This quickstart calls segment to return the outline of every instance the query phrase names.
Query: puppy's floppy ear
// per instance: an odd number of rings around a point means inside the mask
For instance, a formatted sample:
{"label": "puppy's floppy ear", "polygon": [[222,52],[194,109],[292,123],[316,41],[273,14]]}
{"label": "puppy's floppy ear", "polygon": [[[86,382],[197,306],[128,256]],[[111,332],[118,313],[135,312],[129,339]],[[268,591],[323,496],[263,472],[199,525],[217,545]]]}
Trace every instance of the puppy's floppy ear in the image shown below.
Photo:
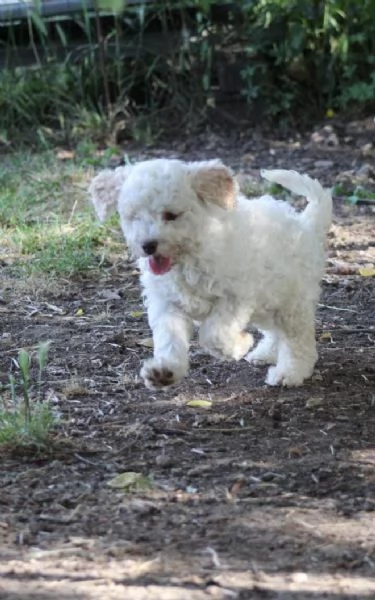
{"label": "puppy's floppy ear", "polygon": [[122,166],[115,169],[106,169],[100,172],[93,179],[89,187],[89,193],[97,215],[100,221],[104,221],[108,217],[117,210],[117,203],[121,186],[130,172],[131,166]]}
{"label": "puppy's floppy ear", "polygon": [[216,160],[202,162],[190,163],[189,167],[191,175],[192,186],[196,194],[200,200],[215,204],[226,210],[230,210],[235,208],[237,188],[236,183],[232,174],[231,170],[220,161]]}

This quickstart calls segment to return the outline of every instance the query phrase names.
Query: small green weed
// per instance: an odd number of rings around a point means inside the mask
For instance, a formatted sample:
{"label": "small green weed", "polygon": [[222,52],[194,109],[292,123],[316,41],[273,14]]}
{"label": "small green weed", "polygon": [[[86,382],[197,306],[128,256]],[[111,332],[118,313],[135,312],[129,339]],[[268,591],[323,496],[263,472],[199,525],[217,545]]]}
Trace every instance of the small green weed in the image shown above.
{"label": "small green weed", "polygon": [[359,185],[355,186],[354,189],[350,189],[341,184],[337,184],[333,189],[334,195],[341,197],[349,203],[354,205],[361,202],[365,202],[367,204],[375,204],[375,192],[364,187],[365,186]]}
{"label": "small green weed", "polygon": [[255,180],[244,180],[246,181],[241,181],[240,185],[240,189],[242,193],[246,196],[250,198],[252,197],[256,197],[262,194],[263,192],[263,184]]}
{"label": "small green weed", "polygon": [[285,199],[283,200],[290,199],[290,196],[291,198],[290,192],[280,185],[275,183],[270,183],[267,187],[266,192],[272,196],[276,198]]}
{"label": "small green weed", "polygon": [[[42,401],[42,384],[43,372],[46,366],[50,342],[40,343],[33,355],[23,348],[19,351],[17,359],[13,361],[17,369],[16,374],[9,374],[9,388],[0,395],[0,447],[4,449],[17,450],[21,449],[32,448],[38,451],[46,447],[50,440],[51,431],[56,423],[56,416],[48,403]],[[33,377],[32,370],[32,362],[36,358],[37,372]]]}

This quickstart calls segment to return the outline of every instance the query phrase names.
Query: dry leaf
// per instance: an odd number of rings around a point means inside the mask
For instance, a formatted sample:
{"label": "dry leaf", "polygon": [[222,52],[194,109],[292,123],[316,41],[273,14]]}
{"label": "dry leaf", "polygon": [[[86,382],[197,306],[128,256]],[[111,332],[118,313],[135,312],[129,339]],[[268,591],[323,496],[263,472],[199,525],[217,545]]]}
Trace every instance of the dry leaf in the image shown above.
{"label": "dry leaf", "polygon": [[136,342],[139,345],[149,348],[153,348],[153,342],[152,338],[144,338],[146,339],[141,339]]}
{"label": "dry leaf", "polygon": [[194,408],[200,408],[209,409],[212,407],[212,403],[211,401],[203,400],[191,400],[187,402],[186,405],[187,406]]}
{"label": "dry leaf", "polygon": [[372,266],[366,266],[368,267],[363,267],[358,269],[358,273],[363,277],[374,277],[375,275],[375,268]]}
{"label": "dry leaf", "polygon": [[129,317],[130,316],[133,318],[138,318],[143,316],[144,314],[144,312],[142,311],[133,311],[129,313]]}
{"label": "dry leaf", "polygon": [[75,153],[73,151],[65,150],[61,150],[57,152],[57,155],[56,155],[59,160],[70,160],[74,158],[75,157]]}
{"label": "dry leaf", "polygon": [[348,263],[343,261],[335,260],[330,260],[329,262],[331,266],[332,267],[328,270],[331,272],[340,275],[346,275],[355,274],[357,271],[357,265]]}
{"label": "dry leaf", "polygon": [[229,491],[230,491],[231,496],[236,496],[239,492],[244,486],[245,485],[245,481],[242,477],[241,479],[238,479],[231,487]]}
{"label": "dry leaf", "polygon": [[140,473],[129,471],[131,472],[124,472],[118,475],[114,478],[107,482],[108,486],[115,489],[121,489],[129,491],[132,490],[140,491],[150,489],[152,488],[152,484],[149,478],[145,476]]}
{"label": "dry leaf", "polygon": [[83,316],[84,314],[84,310],[81,308],[80,308],[76,311],[75,315],[78,316]]}
{"label": "dry leaf", "polygon": [[289,457],[292,458],[300,458],[302,455],[302,451],[299,447],[295,446],[296,447],[291,447],[289,450]]}
{"label": "dry leaf", "polygon": [[66,310],[62,308],[49,303],[46,303],[47,308],[48,308],[54,312],[58,313],[59,314],[66,314]]}
{"label": "dry leaf", "polygon": [[323,403],[323,399],[319,397],[311,397],[313,398],[309,398],[306,402],[305,407],[310,409],[313,408],[321,406]]}
{"label": "dry leaf", "polygon": [[101,297],[104,301],[121,300],[121,297],[117,291],[110,290],[108,289],[104,289],[100,294]]}
{"label": "dry leaf", "polygon": [[332,339],[332,336],[330,332],[323,332],[319,337],[319,341],[329,340],[330,342],[334,341]]}

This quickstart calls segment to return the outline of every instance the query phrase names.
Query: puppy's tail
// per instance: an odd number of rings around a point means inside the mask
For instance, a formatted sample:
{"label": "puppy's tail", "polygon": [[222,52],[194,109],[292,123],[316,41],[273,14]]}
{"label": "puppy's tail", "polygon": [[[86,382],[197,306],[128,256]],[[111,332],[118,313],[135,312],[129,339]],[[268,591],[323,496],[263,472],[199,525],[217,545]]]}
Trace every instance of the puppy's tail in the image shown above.
{"label": "puppy's tail", "polygon": [[330,191],[324,189],[318,181],[311,178],[305,174],[301,175],[295,171],[289,170],[283,170],[262,170],[261,175],[269,181],[281,185],[296,194],[306,197],[308,204],[306,208],[301,214],[301,218],[305,223],[324,233],[328,232],[331,224],[332,216],[332,196]]}

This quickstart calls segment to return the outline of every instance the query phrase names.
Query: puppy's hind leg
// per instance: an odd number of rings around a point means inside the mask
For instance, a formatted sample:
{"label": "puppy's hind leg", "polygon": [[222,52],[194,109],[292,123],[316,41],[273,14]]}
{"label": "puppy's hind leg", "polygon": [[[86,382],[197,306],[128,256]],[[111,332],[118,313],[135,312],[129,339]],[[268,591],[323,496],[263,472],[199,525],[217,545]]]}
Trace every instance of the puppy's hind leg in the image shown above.
{"label": "puppy's hind leg", "polygon": [[211,313],[202,323],[199,332],[199,339],[201,346],[205,348],[209,353],[217,358],[227,360],[239,360],[245,356],[254,343],[253,336],[245,330],[249,320],[249,311],[246,309],[237,308],[237,310],[223,302],[216,306]]}
{"label": "puppy's hind leg", "polygon": [[270,385],[284,385],[290,387],[302,385],[303,382],[312,375],[317,358],[315,335],[314,308],[311,303],[306,303],[304,307],[302,303],[297,309],[295,306],[295,312],[290,311],[282,316],[279,320],[278,352],[276,365],[269,368],[266,380],[266,383]]}
{"label": "puppy's hind leg", "polygon": [[245,356],[245,360],[250,363],[257,364],[276,364],[278,355],[278,346],[279,340],[277,332],[273,331],[269,331],[261,330],[263,337],[259,342],[255,348]]}

